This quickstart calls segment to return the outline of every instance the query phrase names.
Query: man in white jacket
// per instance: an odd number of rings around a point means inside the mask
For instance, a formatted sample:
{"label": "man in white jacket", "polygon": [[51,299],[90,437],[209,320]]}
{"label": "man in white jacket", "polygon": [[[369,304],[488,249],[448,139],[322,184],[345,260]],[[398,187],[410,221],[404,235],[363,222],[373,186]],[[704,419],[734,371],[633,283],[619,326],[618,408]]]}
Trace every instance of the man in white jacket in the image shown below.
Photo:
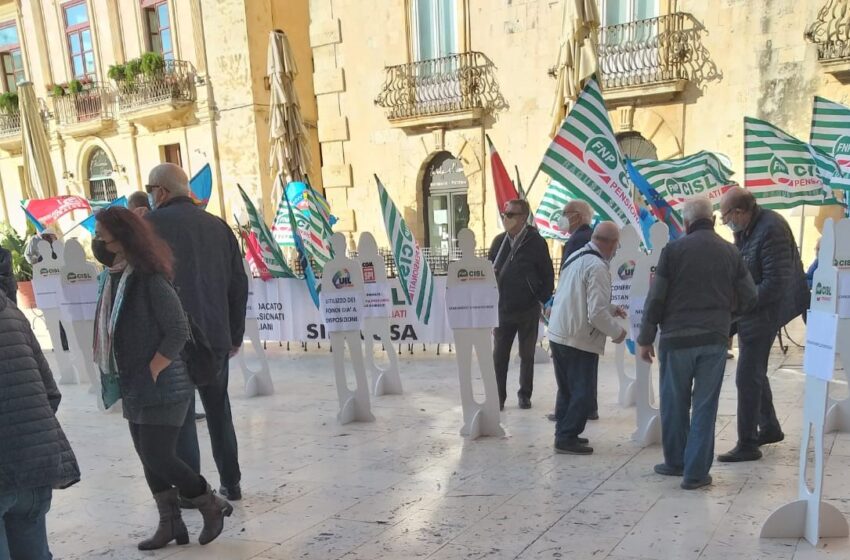
{"label": "man in white jacket", "polygon": [[612,222],[601,222],[595,229],[589,243],[582,249],[573,254],[562,267],[548,328],[548,334],[558,388],[556,409],[557,413],[554,448],[557,453],[585,455],[593,453],[587,439],[578,437],[584,431],[592,401],[591,384],[597,373],[599,355],[604,353],[606,337],[611,337],[616,344],[624,340],[626,333],[614,317],[625,317],[625,311],[611,304],[611,280],[608,264],[615,254],[619,243],[619,228]]}

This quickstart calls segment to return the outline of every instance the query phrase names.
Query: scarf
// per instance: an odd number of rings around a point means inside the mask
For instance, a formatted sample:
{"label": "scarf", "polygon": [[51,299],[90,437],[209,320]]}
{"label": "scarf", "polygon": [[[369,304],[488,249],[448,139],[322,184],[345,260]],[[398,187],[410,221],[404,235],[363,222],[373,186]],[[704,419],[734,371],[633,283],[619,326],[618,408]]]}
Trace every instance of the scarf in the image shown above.
{"label": "scarf", "polygon": [[[94,360],[104,375],[117,375],[118,370],[113,351],[113,337],[126,289],[127,281],[132,274],[133,268],[125,262],[122,262],[106,270],[101,277],[100,296],[96,311],[94,330],[94,343],[93,350]],[[110,274],[123,272],[113,295],[113,285]]]}

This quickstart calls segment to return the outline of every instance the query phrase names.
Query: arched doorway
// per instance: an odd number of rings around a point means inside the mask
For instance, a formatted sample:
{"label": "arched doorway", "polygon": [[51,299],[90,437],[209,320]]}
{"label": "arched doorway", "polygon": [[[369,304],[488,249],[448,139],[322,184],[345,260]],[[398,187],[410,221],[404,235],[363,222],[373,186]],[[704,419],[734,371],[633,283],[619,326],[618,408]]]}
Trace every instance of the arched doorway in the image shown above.
{"label": "arched doorway", "polygon": [[114,182],[111,177],[113,168],[110,159],[104,150],[99,147],[95,147],[90,153],[87,166],[86,165],[89,187],[89,196],[91,200],[106,201],[111,201],[117,199],[117,190]]}
{"label": "arched doorway", "polygon": [[469,222],[469,209],[467,200],[468,184],[461,162],[450,153],[444,151],[436,154],[426,166],[422,186],[426,203],[426,240],[432,254],[449,255],[457,246],[457,235],[460,230],[466,228]]}
{"label": "arched doorway", "polygon": [[632,160],[645,159],[658,159],[656,146],[649,140],[644,137],[637,131],[627,131],[616,135],[617,142],[624,157]]}

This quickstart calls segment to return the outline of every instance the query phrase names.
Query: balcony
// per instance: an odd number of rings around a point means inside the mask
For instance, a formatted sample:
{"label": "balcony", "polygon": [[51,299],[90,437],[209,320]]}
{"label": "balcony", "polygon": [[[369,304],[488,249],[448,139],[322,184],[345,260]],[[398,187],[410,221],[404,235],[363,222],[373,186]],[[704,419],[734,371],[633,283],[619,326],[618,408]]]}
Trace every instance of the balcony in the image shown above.
{"label": "balcony", "polygon": [[387,67],[385,81],[375,103],[386,110],[387,118],[394,127],[442,127],[448,124],[464,124],[478,121],[485,115],[506,105],[495,79],[495,66],[483,53],[472,51],[440,58]]}
{"label": "balcony", "polygon": [[606,101],[610,107],[627,104],[633,104],[638,97],[642,103],[656,103],[669,101],[682,92],[697,75],[703,77],[705,66],[714,67],[707,59],[707,53],[698,40],[700,30],[689,13],[673,13],[663,16],[600,28],[598,56],[600,72]]}
{"label": "balcony", "polygon": [[821,9],[815,22],[806,30],[805,35],[806,40],[815,44],[817,49],[818,59],[826,72],[831,74],[842,83],[850,83],[850,27],[845,7],[838,4],[846,4],[846,0],[829,0]]}
{"label": "balcony", "polygon": [[12,112],[4,112],[0,113],[0,149],[8,152],[20,150],[21,142],[21,117],[18,111]]}
{"label": "balcony", "polygon": [[163,124],[167,125],[186,116],[191,111],[196,99],[195,79],[197,74],[189,61],[167,60],[163,69],[151,75],[140,75],[131,80],[124,80],[118,83],[118,104],[123,117],[151,128]]}
{"label": "balcony", "polygon": [[65,134],[76,137],[93,134],[111,128],[114,124],[116,119],[115,110],[115,92],[111,87],[97,84],[84,91],[63,96],[54,97],[54,112],[59,129]]}

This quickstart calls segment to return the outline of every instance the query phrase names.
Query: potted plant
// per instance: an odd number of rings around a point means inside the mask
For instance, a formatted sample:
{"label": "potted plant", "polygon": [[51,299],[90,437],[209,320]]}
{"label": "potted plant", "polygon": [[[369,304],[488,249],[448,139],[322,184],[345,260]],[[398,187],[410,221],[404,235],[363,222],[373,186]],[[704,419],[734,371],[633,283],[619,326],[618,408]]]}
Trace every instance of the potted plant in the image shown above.
{"label": "potted plant", "polygon": [[161,72],[165,66],[165,62],[162,54],[155,52],[145,52],[140,59],[140,71],[147,77],[151,77],[156,74]]}
{"label": "potted plant", "polygon": [[116,82],[121,82],[125,80],[125,76],[126,68],[124,64],[117,64],[110,66],[107,74],[110,79]]}
{"label": "potted plant", "polygon": [[65,89],[62,85],[56,84],[57,85],[53,85],[50,91],[53,97],[62,97],[66,95],[66,93]]}
{"label": "potted plant", "polygon": [[18,94],[15,92],[7,92],[0,95],[0,110],[7,114],[17,112],[18,108]]}
{"label": "potted plant", "polygon": [[35,307],[35,299],[32,284],[32,268],[25,255],[28,240],[32,236],[29,230],[23,239],[7,222],[0,231],[0,245],[11,253],[12,263],[12,271],[18,286],[18,307],[22,309],[31,309]]}
{"label": "potted plant", "polygon": [[141,58],[136,58],[127,61],[125,65],[125,80],[129,82],[135,81],[136,77],[142,73],[141,68]]}
{"label": "potted plant", "polygon": [[81,81],[77,79],[74,79],[69,82],[68,87],[68,92],[71,94],[78,94],[83,91],[83,85]]}

